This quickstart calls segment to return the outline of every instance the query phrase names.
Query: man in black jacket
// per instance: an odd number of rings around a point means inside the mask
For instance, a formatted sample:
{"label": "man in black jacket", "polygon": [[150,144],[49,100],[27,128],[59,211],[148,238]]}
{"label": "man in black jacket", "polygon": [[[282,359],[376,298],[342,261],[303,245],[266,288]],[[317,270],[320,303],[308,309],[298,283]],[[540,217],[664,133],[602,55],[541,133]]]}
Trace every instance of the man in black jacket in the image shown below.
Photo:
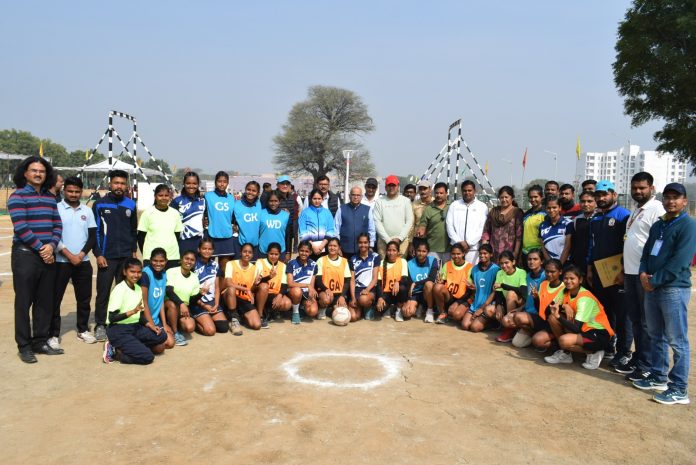
{"label": "man in black jacket", "polygon": [[109,295],[114,278],[118,284],[122,279],[122,271],[123,264],[127,258],[136,257],[137,245],[137,211],[135,201],[125,196],[128,180],[127,172],[120,170],[114,170],[109,173],[110,177],[110,192],[94,203],[92,207],[97,227],[96,241],[93,251],[97,261],[98,270],[96,284],[95,317],[96,326],[94,335],[97,341],[106,340],[106,331],[105,327]]}
{"label": "man in black jacket", "polygon": [[[322,193],[323,199],[322,206],[330,211],[332,216],[335,216],[341,202],[339,196],[330,190],[330,181],[327,175],[322,175],[317,178],[315,187]],[[304,208],[308,208],[308,196],[304,202]]]}

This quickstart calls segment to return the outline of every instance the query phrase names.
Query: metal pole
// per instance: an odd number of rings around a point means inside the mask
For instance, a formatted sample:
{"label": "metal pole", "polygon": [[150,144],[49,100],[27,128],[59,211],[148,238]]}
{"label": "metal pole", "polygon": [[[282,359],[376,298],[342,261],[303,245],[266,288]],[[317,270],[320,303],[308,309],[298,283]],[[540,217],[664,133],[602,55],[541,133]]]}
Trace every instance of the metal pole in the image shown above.
{"label": "metal pole", "polygon": [[343,150],[343,154],[346,161],[345,183],[344,192],[344,202],[348,204],[350,200],[349,191],[349,185],[350,165],[350,161],[354,150]]}

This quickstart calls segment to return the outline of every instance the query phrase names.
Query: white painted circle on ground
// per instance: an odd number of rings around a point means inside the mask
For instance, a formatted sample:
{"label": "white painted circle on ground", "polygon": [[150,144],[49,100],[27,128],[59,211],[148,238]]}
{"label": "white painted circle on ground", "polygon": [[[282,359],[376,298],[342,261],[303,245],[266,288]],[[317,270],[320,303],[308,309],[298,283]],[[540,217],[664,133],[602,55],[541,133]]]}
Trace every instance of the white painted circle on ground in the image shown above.
{"label": "white painted circle on ground", "polygon": [[[282,365],[290,380],[300,383],[326,388],[362,389],[366,390],[383,385],[398,375],[401,363],[400,359],[389,357],[383,355],[364,353],[338,352],[319,352],[317,353],[300,353],[289,360]],[[302,376],[299,372],[302,364],[306,362],[324,358],[350,358],[376,361],[381,365],[384,373],[381,377],[367,381],[359,382],[337,382],[313,378]]]}

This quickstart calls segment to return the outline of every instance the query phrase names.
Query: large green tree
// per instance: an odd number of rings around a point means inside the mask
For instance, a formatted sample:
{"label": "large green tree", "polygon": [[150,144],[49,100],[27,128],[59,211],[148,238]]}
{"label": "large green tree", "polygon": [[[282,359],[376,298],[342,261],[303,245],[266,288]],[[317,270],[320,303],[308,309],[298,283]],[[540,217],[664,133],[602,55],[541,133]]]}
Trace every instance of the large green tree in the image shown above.
{"label": "large green tree", "polygon": [[639,126],[651,120],[660,120],[664,122],[663,128],[653,135],[659,143],[657,150],[671,152],[681,159],[696,164],[696,0],[634,0],[633,5],[626,13],[625,18],[619,25],[616,47],[616,60],[613,65],[614,79],[620,94],[625,98],[624,105],[626,114],[631,117],[633,126]]}
{"label": "large green tree", "polygon": [[314,178],[334,172],[342,178],[345,174],[345,160],[343,154],[343,150],[355,150],[351,164],[351,179],[360,179],[376,173],[369,153],[357,138],[374,130],[374,125],[361,98],[353,92],[345,89],[323,86],[309,87],[307,99],[294,105],[289,114],[287,122],[282,128],[282,132],[273,138],[276,155],[274,159],[278,170],[291,174],[310,173]]}

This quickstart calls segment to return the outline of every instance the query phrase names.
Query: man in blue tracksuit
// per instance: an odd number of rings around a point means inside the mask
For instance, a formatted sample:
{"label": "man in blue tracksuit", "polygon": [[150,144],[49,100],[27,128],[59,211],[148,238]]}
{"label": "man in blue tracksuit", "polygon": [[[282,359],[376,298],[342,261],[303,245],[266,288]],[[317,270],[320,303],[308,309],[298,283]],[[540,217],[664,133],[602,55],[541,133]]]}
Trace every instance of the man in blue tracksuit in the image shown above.
{"label": "man in blue tracksuit", "polygon": [[613,181],[602,180],[597,183],[594,194],[598,211],[589,223],[590,241],[588,255],[588,281],[592,287],[592,291],[604,307],[611,326],[616,332],[615,346],[606,353],[615,355],[611,362],[612,366],[624,365],[631,357],[632,329],[623,300],[624,295],[623,284],[623,273],[620,273],[615,283],[604,286],[599,278],[595,264],[596,261],[623,253],[623,247],[627,221],[630,216],[630,212],[617,204],[617,195]]}
{"label": "man in blue tracksuit", "polygon": [[135,257],[137,249],[137,211],[135,201],[125,196],[128,179],[127,172],[120,170],[114,170],[109,173],[110,177],[110,192],[94,203],[92,207],[97,227],[96,241],[93,251],[98,267],[96,286],[95,313],[95,338],[99,341],[106,341],[106,326],[107,308],[112,284],[114,280],[118,283],[123,279],[121,270],[126,259]]}
{"label": "man in blue tracksuit", "polygon": [[[663,206],[666,212],[651,228],[641,258],[639,275],[645,294],[645,314],[648,332],[650,336],[652,357],[649,377],[634,381],[633,385],[640,389],[658,391],[652,399],[666,405],[690,403],[687,392],[690,361],[690,349],[688,335],[687,309],[691,294],[691,261],[696,251],[696,222],[687,212],[688,201],[684,185],[670,182],[663,190]],[[673,368],[669,371],[669,347],[673,353]]]}

